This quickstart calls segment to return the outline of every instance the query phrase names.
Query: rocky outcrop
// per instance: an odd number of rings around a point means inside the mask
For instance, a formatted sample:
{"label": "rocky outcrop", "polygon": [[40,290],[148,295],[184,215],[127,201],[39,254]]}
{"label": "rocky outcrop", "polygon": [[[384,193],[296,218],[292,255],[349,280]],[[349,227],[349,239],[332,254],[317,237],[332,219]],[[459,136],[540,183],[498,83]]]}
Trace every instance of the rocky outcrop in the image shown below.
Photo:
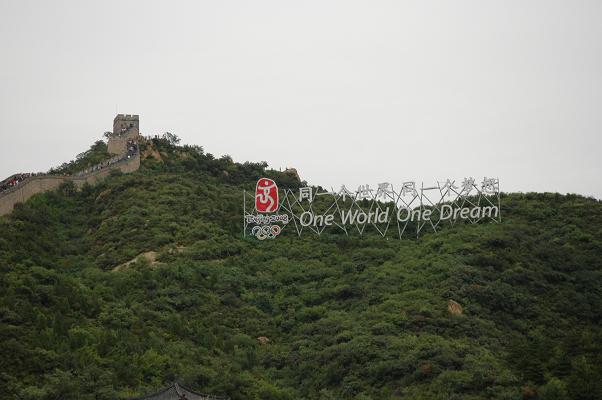
{"label": "rocky outcrop", "polygon": [[113,272],[117,272],[128,269],[131,265],[137,261],[142,260],[146,260],[151,266],[155,266],[161,264],[157,260],[158,253],[154,251],[150,251],[141,254],[129,261],[125,263],[119,265],[112,269]]}
{"label": "rocky outcrop", "polygon": [[300,177],[297,170],[295,168],[289,167],[285,169],[284,173],[290,175],[296,179],[297,181],[301,181]]}
{"label": "rocky outcrop", "polygon": [[460,304],[453,300],[449,299],[448,302],[448,310],[451,314],[456,315],[462,315],[463,313],[463,308]]}
{"label": "rocky outcrop", "polygon": [[258,342],[262,345],[266,345],[269,344],[270,341],[269,338],[268,338],[264,336],[261,336],[257,338]]}

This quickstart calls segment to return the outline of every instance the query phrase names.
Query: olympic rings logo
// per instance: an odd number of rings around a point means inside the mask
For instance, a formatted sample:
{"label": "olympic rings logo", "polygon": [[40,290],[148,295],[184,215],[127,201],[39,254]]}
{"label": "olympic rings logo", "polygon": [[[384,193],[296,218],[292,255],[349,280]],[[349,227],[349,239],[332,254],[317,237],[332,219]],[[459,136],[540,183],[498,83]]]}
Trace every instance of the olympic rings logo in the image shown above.
{"label": "olympic rings logo", "polygon": [[262,240],[269,239],[273,239],[281,233],[282,229],[279,225],[264,225],[262,226],[254,226],[251,232],[257,239]]}

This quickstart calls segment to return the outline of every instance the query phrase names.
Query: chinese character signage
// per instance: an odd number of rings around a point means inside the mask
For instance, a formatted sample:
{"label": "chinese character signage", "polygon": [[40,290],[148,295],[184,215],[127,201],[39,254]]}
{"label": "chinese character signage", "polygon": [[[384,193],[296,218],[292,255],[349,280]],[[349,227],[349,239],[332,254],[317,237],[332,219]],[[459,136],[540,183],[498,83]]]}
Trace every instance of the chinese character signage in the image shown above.
{"label": "chinese character signage", "polygon": [[473,224],[484,221],[501,222],[499,179],[484,177],[480,183],[471,176],[460,180],[446,179],[431,185],[409,181],[402,181],[398,183],[382,182],[376,185],[362,184],[354,191],[342,185],[339,190],[308,186],[295,189],[280,189],[272,179],[262,178],[257,181],[254,198],[254,207],[246,203],[251,197],[244,191],[244,236],[253,236],[260,240],[273,239],[288,230],[300,236],[305,232],[320,235],[325,232],[363,235],[370,232],[386,237],[396,237],[401,238],[405,235],[418,235],[422,232],[436,232],[445,224],[452,225],[462,221]]}

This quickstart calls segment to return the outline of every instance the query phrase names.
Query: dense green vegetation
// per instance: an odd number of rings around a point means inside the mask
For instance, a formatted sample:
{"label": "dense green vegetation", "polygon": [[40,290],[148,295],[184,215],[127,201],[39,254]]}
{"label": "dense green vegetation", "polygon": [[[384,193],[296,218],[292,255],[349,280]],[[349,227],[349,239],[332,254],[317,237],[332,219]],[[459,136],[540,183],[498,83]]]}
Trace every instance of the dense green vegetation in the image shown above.
{"label": "dense green vegetation", "polygon": [[[386,240],[379,237],[347,238],[340,235],[285,237],[263,242],[241,238],[241,188],[253,188],[257,177],[268,175],[287,188],[300,184],[291,176],[266,169],[266,163],[235,164],[229,157],[215,158],[198,147],[176,146],[174,142],[162,138],[141,148],[157,150],[162,159],[147,158],[138,172],[127,175],[115,174],[99,185],[76,191],[72,185],[33,198],[0,221],[0,391],[5,399],[110,399],[147,393],[176,380],[194,389],[241,399],[602,399],[602,204],[594,199],[554,194],[512,194],[502,197],[502,224],[458,225],[418,239]],[[449,298],[464,306],[464,315],[453,315],[446,309]],[[137,257],[152,250],[156,257]]]}

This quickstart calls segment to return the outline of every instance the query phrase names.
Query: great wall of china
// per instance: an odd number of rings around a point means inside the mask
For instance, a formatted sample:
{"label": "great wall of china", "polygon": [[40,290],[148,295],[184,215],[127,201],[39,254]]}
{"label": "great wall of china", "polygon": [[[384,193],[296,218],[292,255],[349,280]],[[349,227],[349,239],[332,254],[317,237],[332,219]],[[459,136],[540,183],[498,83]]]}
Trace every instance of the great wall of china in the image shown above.
{"label": "great wall of china", "polygon": [[140,136],[138,115],[129,115],[119,114],[114,118],[113,131],[108,138],[108,150],[114,157],[104,162],[72,175],[32,174],[16,184],[11,188],[0,193],[0,216],[11,213],[17,203],[24,202],[36,194],[56,189],[65,182],[71,181],[80,189],[85,183],[94,184],[105,178],[114,170],[119,170],[124,173],[132,173],[140,168],[140,156],[138,141]]}

